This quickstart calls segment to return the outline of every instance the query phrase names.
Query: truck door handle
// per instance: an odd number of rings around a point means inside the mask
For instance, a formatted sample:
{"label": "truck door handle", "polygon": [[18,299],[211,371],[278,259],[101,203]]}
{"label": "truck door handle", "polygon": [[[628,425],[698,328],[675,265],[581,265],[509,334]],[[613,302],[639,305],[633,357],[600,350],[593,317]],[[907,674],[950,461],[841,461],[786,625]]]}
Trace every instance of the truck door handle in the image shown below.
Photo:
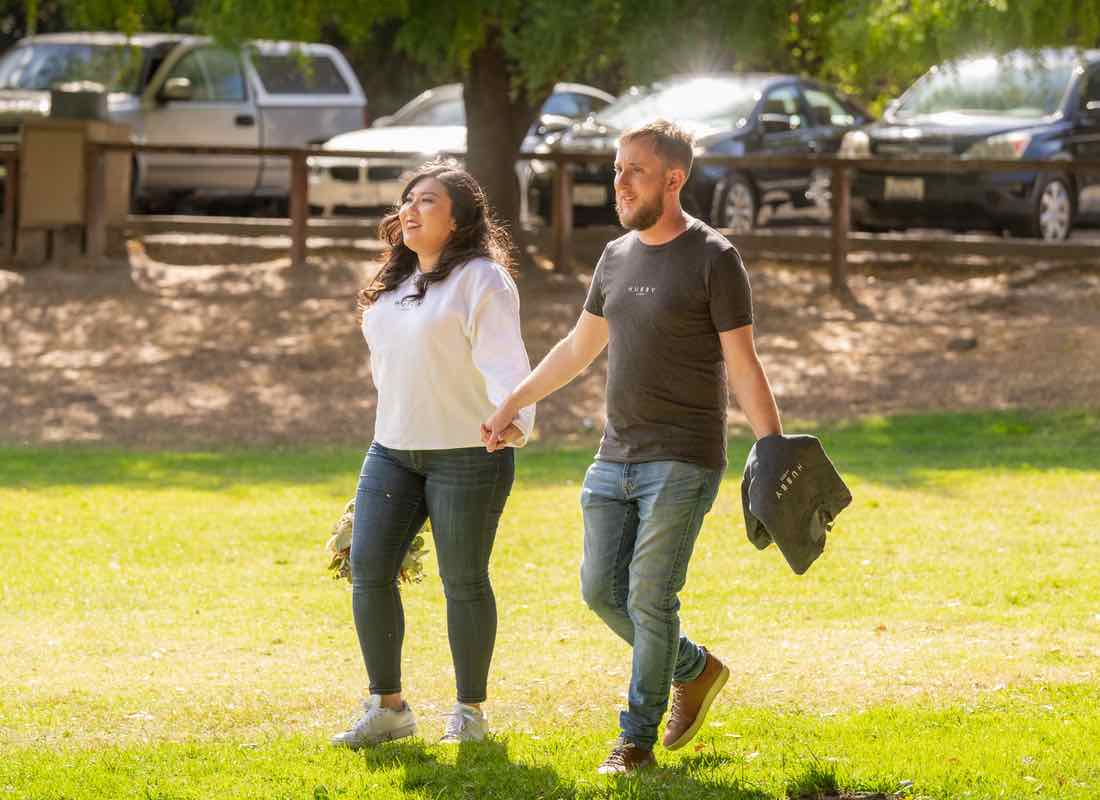
{"label": "truck door handle", "polygon": [[255,117],[250,114],[241,114],[236,116],[234,121],[237,126],[244,127],[250,127],[255,125]]}

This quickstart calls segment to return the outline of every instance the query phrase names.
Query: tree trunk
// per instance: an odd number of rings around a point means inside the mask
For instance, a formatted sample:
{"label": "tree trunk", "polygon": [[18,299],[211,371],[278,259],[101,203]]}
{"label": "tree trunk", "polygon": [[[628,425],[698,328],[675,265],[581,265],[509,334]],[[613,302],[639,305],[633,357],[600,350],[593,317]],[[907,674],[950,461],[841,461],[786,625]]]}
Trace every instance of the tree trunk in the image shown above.
{"label": "tree trunk", "polygon": [[472,54],[470,66],[464,80],[464,100],[467,123],[467,167],[484,189],[498,219],[516,235],[520,234],[519,217],[519,187],[515,166],[522,142],[544,99],[523,93],[512,94],[512,79],[516,67],[508,59],[500,43],[499,30],[493,28],[487,33],[485,43]]}

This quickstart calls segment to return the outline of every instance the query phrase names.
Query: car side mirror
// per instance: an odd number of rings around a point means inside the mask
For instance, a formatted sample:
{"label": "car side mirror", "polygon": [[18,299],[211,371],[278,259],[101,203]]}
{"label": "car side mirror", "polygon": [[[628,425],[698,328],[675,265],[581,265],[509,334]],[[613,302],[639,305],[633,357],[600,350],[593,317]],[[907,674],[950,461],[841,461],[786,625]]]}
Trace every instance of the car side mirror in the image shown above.
{"label": "car side mirror", "polygon": [[159,99],[166,102],[173,101],[191,101],[194,95],[193,88],[190,79],[183,77],[176,77],[167,79],[159,94]]}
{"label": "car side mirror", "polygon": [[766,134],[779,133],[788,132],[792,130],[792,119],[789,115],[782,114],[765,113],[760,115],[759,120],[762,131]]}

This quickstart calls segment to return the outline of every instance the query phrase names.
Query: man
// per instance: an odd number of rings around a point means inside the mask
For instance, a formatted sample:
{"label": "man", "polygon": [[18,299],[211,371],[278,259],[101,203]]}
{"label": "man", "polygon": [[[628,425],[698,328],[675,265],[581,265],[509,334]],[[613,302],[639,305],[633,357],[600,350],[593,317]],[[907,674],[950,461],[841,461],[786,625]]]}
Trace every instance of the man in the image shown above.
{"label": "man", "polygon": [[596,459],[586,474],[581,498],[585,530],[581,581],[584,600],[614,632],[634,647],[627,710],[620,715],[621,736],[598,772],[625,773],[652,765],[658,727],[673,691],[672,706],[663,739],[665,749],[682,748],[694,735],[730,672],[715,656],[679,633],[678,594],[685,582],[689,559],[704,516],[714,501],[725,465],[727,381],[757,437],[781,433],[780,415],[753,342],[751,297],[747,274],[736,250],[721,234],[683,212],[679,195],[690,173],[693,153],[692,136],[669,122],[658,121],[622,134],[616,156],[614,184],[618,217],[629,233],[607,245],[598,263],[585,306],[575,326],[482,426],[482,439],[490,450],[505,446],[500,437],[519,412],[574,379],[609,345],[606,428]]}

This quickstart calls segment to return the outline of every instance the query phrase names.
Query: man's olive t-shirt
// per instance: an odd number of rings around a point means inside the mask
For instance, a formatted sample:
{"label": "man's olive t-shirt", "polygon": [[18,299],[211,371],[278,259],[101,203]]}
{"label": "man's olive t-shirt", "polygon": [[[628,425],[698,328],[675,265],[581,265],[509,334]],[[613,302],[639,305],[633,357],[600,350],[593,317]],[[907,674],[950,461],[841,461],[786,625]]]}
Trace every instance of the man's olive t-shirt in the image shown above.
{"label": "man's olive t-shirt", "polygon": [[607,394],[607,423],[597,457],[608,461],[634,463],[662,460],[684,461],[718,469],[725,468],[727,389],[726,372],[718,333],[752,323],[752,302],[748,276],[738,252],[725,237],[696,219],[680,236],[657,247],[643,243],[634,230],[607,245],[597,265],[585,305],[586,311],[606,318],[609,328]]}

